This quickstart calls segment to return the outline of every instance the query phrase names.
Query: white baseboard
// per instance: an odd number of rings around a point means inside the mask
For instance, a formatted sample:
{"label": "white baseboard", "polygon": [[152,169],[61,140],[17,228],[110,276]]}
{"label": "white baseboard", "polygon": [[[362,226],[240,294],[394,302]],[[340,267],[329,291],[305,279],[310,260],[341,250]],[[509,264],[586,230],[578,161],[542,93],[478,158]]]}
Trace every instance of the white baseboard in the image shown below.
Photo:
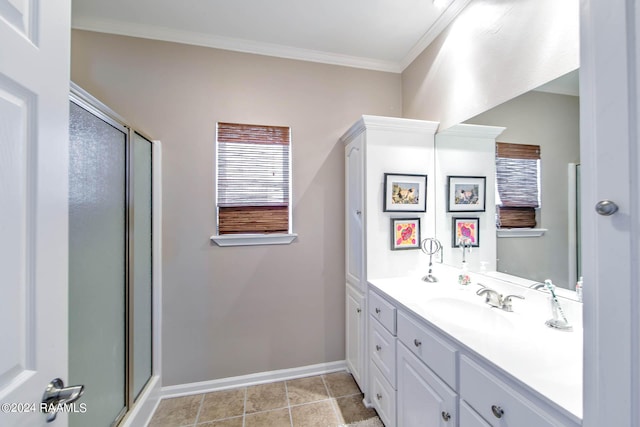
{"label": "white baseboard", "polygon": [[161,387],[161,397],[164,398],[176,397],[209,392],[221,390],[267,383],[323,374],[340,371],[347,370],[346,360],[319,364],[295,368],[279,370],[226,378],[215,380]]}

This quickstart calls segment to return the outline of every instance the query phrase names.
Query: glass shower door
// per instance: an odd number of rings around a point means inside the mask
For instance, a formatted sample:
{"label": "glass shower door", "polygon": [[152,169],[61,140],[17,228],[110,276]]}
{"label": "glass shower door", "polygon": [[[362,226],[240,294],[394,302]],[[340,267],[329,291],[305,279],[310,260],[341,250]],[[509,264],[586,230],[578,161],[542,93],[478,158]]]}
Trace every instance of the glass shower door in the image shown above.
{"label": "glass shower door", "polygon": [[150,141],[136,132],[132,132],[131,192],[132,222],[131,226],[132,248],[133,257],[131,262],[133,275],[131,282],[133,305],[132,322],[133,335],[132,386],[133,400],[137,399],[152,373],[152,200],[152,145]]}
{"label": "glass shower door", "polygon": [[69,256],[69,384],[85,384],[85,392],[81,400],[86,404],[87,412],[83,414],[70,414],[69,423],[70,427],[109,426],[126,412],[126,274],[126,155],[127,133],[126,128],[99,116],[71,101],[70,107]]}

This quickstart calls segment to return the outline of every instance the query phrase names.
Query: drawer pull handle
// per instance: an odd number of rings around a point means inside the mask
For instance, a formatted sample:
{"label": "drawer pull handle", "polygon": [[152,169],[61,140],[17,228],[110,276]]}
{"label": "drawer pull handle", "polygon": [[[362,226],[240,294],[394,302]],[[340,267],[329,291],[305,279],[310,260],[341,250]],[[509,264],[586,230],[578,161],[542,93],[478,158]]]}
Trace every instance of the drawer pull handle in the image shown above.
{"label": "drawer pull handle", "polygon": [[378,314],[380,314],[381,311],[379,307],[378,309],[376,306],[375,311],[375,313]]}
{"label": "drawer pull handle", "polygon": [[451,419],[451,415],[447,412],[446,411],[442,411],[441,415],[443,420],[445,421],[449,421]]}
{"label": "drawer pull handle", "polygon": [[503,414],[504,416],[504,411],[501,407],[496,405],[492,405],[491,409],[493,414],[496,418],[502,418]]}
{"label": "drawer pull handle", "polygon": [[377,393],[376,396],[377,399],[380,400],[382,399],[382,395],[379,393]]}
{"label": "drawer pull handle", "polygon": [[420,340],[416,339],[414,339],[414,344],[416,347],[420,347],[422,343],[421,342]]}
{"label": "drawer pull handle", "polygon": [[357,313],[361,313],[362,309],[361,311],[361,308],[358,308],[356,309]]}
{"label": "drawer pull handle", "polygon": [[376,345],[376,347],[375,345],[376,351],[380,351],[382,349],[380,345]]}

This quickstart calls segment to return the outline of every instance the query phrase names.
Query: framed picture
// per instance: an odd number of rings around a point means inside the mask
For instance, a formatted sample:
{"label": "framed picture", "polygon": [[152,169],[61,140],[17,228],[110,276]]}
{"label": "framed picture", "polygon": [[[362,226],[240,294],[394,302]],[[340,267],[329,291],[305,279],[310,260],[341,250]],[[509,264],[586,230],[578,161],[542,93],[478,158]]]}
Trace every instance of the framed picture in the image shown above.
{"label": "framed picture", "polygon": [[383,212],[426,212],[427,175],[400,174],[384,173],[384,201]]}
{"label": "framed picture", "polygon": [[465,242],[465,246],[475,247],[479,247],[480,232],[479,225],[479,218],[453,218],[452,231],[452,247],[458,247],[462,246],[463,239]]}
{"label": "framed picture", "polygon": [[448,176],[448,193],[447,212],[484,212],[486,203],[485,190],[486,192],[486,177],[474,176]]}
{"label": "framed picture", "polygon": [[391,218],[391,250],[416,249],[420,248],[420,218]]}

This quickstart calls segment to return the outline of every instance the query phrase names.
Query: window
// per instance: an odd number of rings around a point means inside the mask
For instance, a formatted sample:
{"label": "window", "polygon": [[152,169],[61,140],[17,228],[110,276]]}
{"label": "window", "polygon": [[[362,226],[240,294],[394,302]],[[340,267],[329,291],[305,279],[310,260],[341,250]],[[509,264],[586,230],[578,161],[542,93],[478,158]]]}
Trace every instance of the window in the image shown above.
{"label": "window", "polygon": [[540,207],[540,145],[517,144],[498,142],[496,146],[496,186],[497,224],[498,228],[532,228],[536,226],[535,210]]}
{"label": "window", "polygon": [[218,225],[218,235],[263,234],[291,234],[290,189],[290,131],[289,127],[224,123],[217,123],[217,166],[216,170]]}

